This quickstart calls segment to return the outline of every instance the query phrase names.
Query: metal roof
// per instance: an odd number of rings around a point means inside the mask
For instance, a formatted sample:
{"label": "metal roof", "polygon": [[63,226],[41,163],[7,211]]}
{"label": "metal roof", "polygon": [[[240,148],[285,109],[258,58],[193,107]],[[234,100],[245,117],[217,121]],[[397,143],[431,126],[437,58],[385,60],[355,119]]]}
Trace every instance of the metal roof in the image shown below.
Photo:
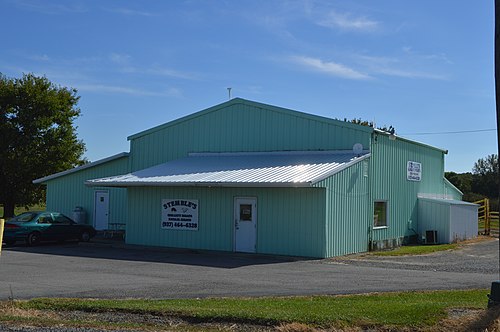
{"label": "metal roof", "polygon": [[213,186],[236,187],[308,187],[370,156],[367,150],[356,155],[353,151],[289,151],[285,152],[224,153],[194,153],[186,157],[128,174],[85,181],[88,186],[96,186],[127,187],[134,186]]}
{"label": "metal roof", "polygon": [[33,184],[40,184],[48,181],[54,179],[86,169],[94,167],[105,163],[129,156],[129,153],[125,152],[120,153],[97,161],[88,163],[74,168],[53,174],[37,179],[33,180]]}
{"label": "metal roof", "polygon": [[431,201],[436,203],[450,205],[454,205],[473,206],[479,206],[479,204],[477,204],[469,202],[457,200],[442,198],[419,197],[418,197],[419,200]]}

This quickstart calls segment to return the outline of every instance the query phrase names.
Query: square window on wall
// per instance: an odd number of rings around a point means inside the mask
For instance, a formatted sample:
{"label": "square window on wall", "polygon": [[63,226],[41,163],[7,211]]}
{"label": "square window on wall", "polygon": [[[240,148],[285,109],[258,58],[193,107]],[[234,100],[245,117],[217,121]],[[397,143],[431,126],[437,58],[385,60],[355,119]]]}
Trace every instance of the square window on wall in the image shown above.
{"label": "square window on wall", "polygon": [[373,226],[374,228],[379,227],[387,227],[388,223],[387,222],[387,201],[375,201],[374,204],[374,221]]}

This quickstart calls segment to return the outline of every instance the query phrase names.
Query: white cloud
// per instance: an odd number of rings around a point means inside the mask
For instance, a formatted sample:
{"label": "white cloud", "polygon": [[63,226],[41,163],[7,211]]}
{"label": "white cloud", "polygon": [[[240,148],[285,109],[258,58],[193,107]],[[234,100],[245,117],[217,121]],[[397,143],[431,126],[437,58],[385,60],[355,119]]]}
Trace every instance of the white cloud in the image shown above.
{"label": "white cloud", "polygon": [[333,76],[349,79],[357,80],[361,80],[372,79],[369,75],[360,72],[341,64],[333,62],[326,62],[320,59],[310,57],[302,56],[291,56],[291,61],[304,67],[320,72]]}
{"label": "white cloud", "polygon": [[353,55],[349,57],[356,65],[357,69],[337,62],[329,61],[325,61],[321,59],[305,56],[292,56],[288,59],[294,63],[306,68],[328,75],[346,79],[357,80],[366,80],[373,79],[379,76],[388,76],[412,79],[449,80],[448,76],[440,73],[439,69],[432,69],[436,66],[427,66],[424,58],[418,59],[414,59],[391,57],[381,57],[362,55]]}
{"label": "white cloud", "polygon": [[146,70],[146,73],[151,74],[162,76],[177,78],[179,78],[189,80],[195,80],[197,79],[196,75],[189,73],[184,72],[169,68],[156,67],[152,67],[152,68]]}
{"label": "white cloud", "polygon": [[445,75],[435,74],[427,72],[422,72],[409,70],[405,70],[393,68],[381,68],[383,67],[374,69],[374,72],[385,75],[390,76],[402,77],[406,78],[419,79],[445,80],[449,79]]}
{"label": "white cloud", "polygon": [[176,88],[170,88],[164,91],[160,92],[127,87],[122,86],[118,86],[98,84],[75,84],[74,87],[79,91],[95,92],[100,93],[105,93],[122,94],[134,96],[142,96],[165,97],[179,97],[183,95],[180,90]]}
{"label": "white cloud", "polygon": [[177,88],[171,87],[172,88],[168,88],[165,92],[166,95],[172,97],[182,97],[183,95],[181,90]]}
{"label": "white cloud", "polygon": [[424,54],[420,54],[414,51],[413,52],[413,48],[409,46],[406,46],[402,48],[403,53],[411,57],[420,58],[426,60],[434,60],[443,62],[447,64],[453,64],[453,62],[449,59],[445,53]]}
{"label": "white cloud", "polygon": [[105,9],[110,12],[127,16],[138,16],[149,17],[158,16],[158,14],[146,11],[141,10],[137,10],[128,8],[122,8],[111,8]]}
{"label": "white cloud", "polygon": [[28,59],[41,62],[47,62],[51,60],[49,56],[45,54],[41,54],[43,55],[35,55],[27,56]]}
{"label": "white cloud", "polygon": [[373,31],[379,28],[380,24],[379,22],[369,19],[363,16],[355,16],[349,13],[339,13],[332,10],[327,15],[327,16],[317,21],[318,25],[330,28],[339,28],[345,30],[369,31]]}
{"label": "white cloud", "polygon": [[167,77],[183,79],[188,80],[197,80],[198,78],[196,74],[181,71],[174,69],[153,64],[143,67],[137,66],[132,63],[132,56],[127,54],[111,53],[108,57],[109,60],[118,67],[117,70],[122,73],[129,74],[151,75]]}
{"label": "white cloud", "polygon": [[179,71],[174,69],[156,66],[145,68],[141,68],[133,66],[127,65],[124,62],[123,65],[119,70],[121,72],[127,74],[153,75],[158,76],[168,77],[189,80],[199,80],[195,74]]}
{"label": "white cloud", "polygon": [[56,14],[79,13],[84,13],[88,11],[88,9],[80,4],[76,3],[71,4],[65,3],[64,4],[60,3],[51,3],[47,1],[25,0],[19,0],[12,3],[25,10],[37,12],[44,14]]}
{"label": "white cloud", "polygon": [[[366,71],[373,75],[381,74],[382,75],[416,79],[448,80],[447,75],[440,74],[431,70],[431,65],[424,62],[429,59],[426,57],[410,58],[406,57],[401,58],[391,57],[379,57],[373,56],[360,55],[352,57],[361,65],[366,68]],[[424,66],[426,70],[417,69]]]}
{"label": "white cloud", "polygon": [[111,53],[109,56],[109,59],[113,62],[121,65],[126,64],[127,64],[130,62],[131,56],[126,54]]}

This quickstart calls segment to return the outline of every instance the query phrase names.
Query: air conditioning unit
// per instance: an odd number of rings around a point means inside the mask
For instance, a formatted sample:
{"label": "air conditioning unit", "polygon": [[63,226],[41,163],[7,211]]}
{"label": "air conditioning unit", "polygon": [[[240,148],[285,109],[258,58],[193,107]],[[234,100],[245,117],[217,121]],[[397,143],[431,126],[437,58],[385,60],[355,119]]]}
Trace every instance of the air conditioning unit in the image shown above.
{"label": "air conditioning unit", "polygon": [[438,243],[437,234],[437,230],[426,230],[425,233],[425,244],[436,244]]}

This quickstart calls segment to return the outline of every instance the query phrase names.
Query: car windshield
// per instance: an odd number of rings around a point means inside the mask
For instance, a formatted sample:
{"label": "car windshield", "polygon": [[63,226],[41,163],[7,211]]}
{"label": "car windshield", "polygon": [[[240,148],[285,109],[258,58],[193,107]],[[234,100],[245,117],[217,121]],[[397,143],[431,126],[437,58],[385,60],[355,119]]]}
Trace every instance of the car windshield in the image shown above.
{"label": "car windshield", "polygon": [[9,220],[9,222],[28,222],[32,220],[38,215],[37,213],[29,212],[25,212]]}

